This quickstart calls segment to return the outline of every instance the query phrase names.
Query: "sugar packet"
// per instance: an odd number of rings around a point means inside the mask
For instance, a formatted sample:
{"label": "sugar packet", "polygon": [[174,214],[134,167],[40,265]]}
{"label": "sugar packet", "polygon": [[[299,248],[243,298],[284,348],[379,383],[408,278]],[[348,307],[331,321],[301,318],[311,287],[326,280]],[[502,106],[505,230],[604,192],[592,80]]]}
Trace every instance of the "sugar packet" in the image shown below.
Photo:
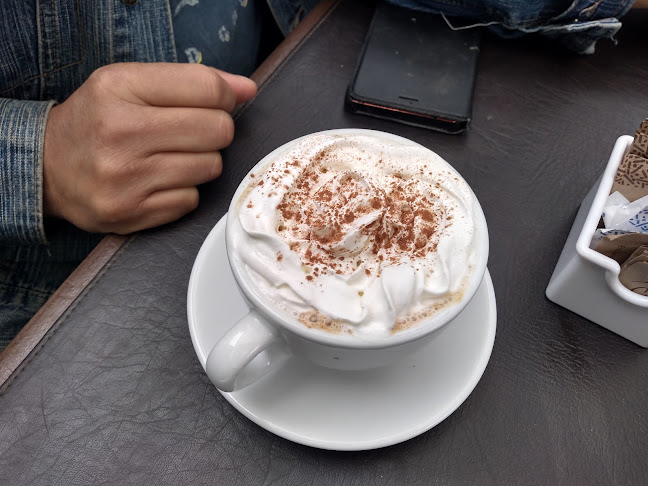
{"label": "sugar packet", "polygon": [[621,267],[621,272],[619,278],[622,284],[631,290],[641,295],[648,296],[648,246],[641,246],[629,257]]}
{"label": "sugar packet", "polygon": [[621,267],[619,279],[624,286],[642,295],[647,295],[648,289],[648,118],[641,123],[635,135],[634,140],[628,152],[623,158],[617,170],[611,192],[604,207],[602,217],[604,227],[597,229],[592,239],[591,248],[617,261]]}

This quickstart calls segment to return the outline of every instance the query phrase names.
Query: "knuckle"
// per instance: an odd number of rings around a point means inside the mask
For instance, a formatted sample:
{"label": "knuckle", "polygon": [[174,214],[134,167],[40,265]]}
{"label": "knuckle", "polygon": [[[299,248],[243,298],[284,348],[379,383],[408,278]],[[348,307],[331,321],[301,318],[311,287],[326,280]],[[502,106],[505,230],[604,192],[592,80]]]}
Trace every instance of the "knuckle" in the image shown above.
{"label": "knuckle", "polygon": [[106,65],[98,68],[92,72],[88,78],[87,77],[86,83],[88,86],[95,87],[98,85],[101,86],[101,81],[105,78],[106,74],[110,69],[110,65]]}
{"label": "knuckle", "polygon": [[97,139],[102,147],[108,147],[120,151],[126,150],[129,147],[134,148],[134,142],[138,139],[150,132],[155,125],[151,121],[146,119],[138,113],[132,110],[125,110],[120,105],[110,104],[101,108],[94,120],[94,132]]}
{"label": "knuckle", "polygon": [[211,179],[214,179],[220,176],[222,172],[222,157],[220,153],[221,152],[216,152],[213,163],[212,164],[212,170]]}
{"label": "knuckle", "polygon": [[202,176],[201,179],[201,183],[213,180],[220,176],[222,172],[222,159],[219,152],[215,152],[213,156],[209,155],[201,159],[201,172]]}
{"label": "knuckle", "polygon": [[217,129],[217,135],[223,147],[227,146],[231,144],[234,138],[234,134],[235,130],[234,122],[232,118],[228,113],[221,111],[218,116]]}
{"label": "knuckle", "polygon": [[93,71],[86,82],[92,90],[102,90],[107,86],[114,86],[121,81],[119,79],[122,75],[120,65],[111,64],[102,66]]}
{"label": "knuckle", "polygon": [[101,228],[111,229],[116,226],[124,216],[124,213],[120,203],[111,198],[101,197],[95,199],[93,202],[93,212],[97,223]]}
{"label": "knuckle", "polygon": [[115,178],[119,179],[119,175],[114,163],[109,160],[102,159],[96,162],[94,169],[95,180],[106,185],[113,182]]}
{"label": "knuckle", "polygon": [[179,204],[179,208],[182,214],[186,214],[194,210],[198,207],[199,201],[199,190],[195,187],[190,187],[185,193],[181,204]]}
{"label": "knuckle", "polygon": [[104,188],[108,189],[112,187],[121,187],[126,182],[129,177],[129,170],[130,164],[125,163],[117,158],[104,158],[95,162],[94,169],[94,180]]}
{"label": "knuckle", "polygon": [[128,132],[124,123],[120,123],[120,118],[114,110],[106,109],[99,116],[95,123],[95,136],[98,142],[101,147],[113,147],[122,145],[126,139]]}
{"label": "knuckle", "polygon": [[212,69],[206,66],[198,65],[202,68],[200,77],[202,85],[202,88],[208,98],[214,100],[214,106],[218,106],[228,111],[233,109],[235,104],[234,97],[229,84]]}

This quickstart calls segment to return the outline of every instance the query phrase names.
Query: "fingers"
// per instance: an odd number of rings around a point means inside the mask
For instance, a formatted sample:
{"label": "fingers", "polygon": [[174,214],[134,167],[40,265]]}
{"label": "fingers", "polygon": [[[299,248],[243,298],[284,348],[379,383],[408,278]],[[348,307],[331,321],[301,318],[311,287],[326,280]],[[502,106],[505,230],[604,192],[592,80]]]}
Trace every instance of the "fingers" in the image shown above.
{"label": "fingers", "polygon": [[121,125],[114,124],[117,138],[124,138],[136,135],[132,141],[140,152],[150,154],[158,152],[209,152],[221,150],[229,145],[233,140],[235,128],[231,116],[225,110],[213,110],[201,108],[167,108],[147,107],[132,113],[128,120],[122,120]]}
{"label": "fingers", "polygon": [[221,109],[230,112],[237,102],[248,101],[256,92],[256,86],[253,81],[243,77],[225,73],[209,67],[197,64],[153,63],[124,63],[102,67],[93,73],[92,80],[104,89],[123,97],[126,101],[162,107],[197,107]]}
{"label": "fingers", "polygon": [[198,191],[196,186],[214,179],[219,176],[222,170],[222,156],[217,152],[210,153],[166,153],[156,154],[145,159],[120,165],[126,169],[121,171],[118,166],[112,170],[117,176],[103,178],[104,183],[95,188],[89,199],[88,210],[84,211],[82,220],[83,230],[124,234],[173,221],[194,209],[198,203]]}
{"label": "fingers", "polygon": [[178,188],[161,191],[152,194],[143,201],[131,219],[120,223],[118,227],[111,231],[120,234],[128,234],[133,232],[158,226],[174,221],[192,211],[197,207],[199,199],[198,189],[195,187],[188,187],[184,188]]}
{"label": "fingers", "polygon": [[237,104],[243,103],[255,97],[257,93],[257,87],[256,83],[247,77],[231,74],[223,71],[217,70],[219,75],[230,85],[235,95]]}
{"label": "fingers", "polygon": [[145,185],[140,190],[148,194],[175,188],[196,186],[217,178],[222,173],[222,158],[220,152],[207,152],[203,153],[158,153],[141,162],[140,172],[147,174],[141,179]]}

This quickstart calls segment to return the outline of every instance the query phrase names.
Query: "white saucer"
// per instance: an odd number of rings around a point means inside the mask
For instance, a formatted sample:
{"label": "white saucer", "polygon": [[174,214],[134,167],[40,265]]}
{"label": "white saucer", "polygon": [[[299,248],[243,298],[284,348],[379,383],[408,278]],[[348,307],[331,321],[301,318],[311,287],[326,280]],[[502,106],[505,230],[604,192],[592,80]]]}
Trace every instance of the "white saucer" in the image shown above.
{"label": "white saucer", "polygon": [[[483,282],[471,302],[454,320],[438,332],[438,336],[418,352],[390,367],[362,372],[332,371],[291,357],[279,368],[242,390],[221,394],[239,411],[258,425],[284,438],[304,445],[333,450],[366,450],[392,445],[419,435],[441,422],[462,404],[477,385],[490,358],[496,332],[496,304],[492,282],[487,269]],[[194,348],[203,368],[210,349],[237,320],[247,313],[247,308],[237,288],[225,251],[225,216],[208,235],[194,263],[188,291],[188,312],[189,328]]]}

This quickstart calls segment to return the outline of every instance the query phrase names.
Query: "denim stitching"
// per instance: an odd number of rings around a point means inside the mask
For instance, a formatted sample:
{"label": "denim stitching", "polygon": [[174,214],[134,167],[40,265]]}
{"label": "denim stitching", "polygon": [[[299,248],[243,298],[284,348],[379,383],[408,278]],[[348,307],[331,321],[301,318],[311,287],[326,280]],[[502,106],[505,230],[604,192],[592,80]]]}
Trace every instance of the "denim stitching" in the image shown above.
{"label": "denim stitching", "polygon": [[44,62],[41,57],[42,53],[40,47],[42,44],[40,0],[36,0],[36,4],[38,11],[38,15],[36,24],[39,49],[39,69],[41,73],[26,79],[0,92],[0,95],[3,95],[30,82],[43,78],[49,75],[54,74],[63,70],[83,63],[85,59],[85,53],[83,47],[84,29],[80,17],[80,0],[75,0],[76,8],[76,21],[79,32],[79,39],[78,43],[79,51],[79,58],[78,60],[53,69],[46,72],[42,72],[42,67]]}
{"label": "denim stitching", "polygon": [[44,144],[45,132],[49,113],[54,103],[50,101],[45,110],[41,111],[38,121],[38,125],[40,128],[35,167],[35,173],[36,185],[39,189],[35,191],[36,193],[36,200],[34,206],[34,219],[39,243],[47,244],[47,238],[45,232],[43,217],[43,184]]}
{"label": "denim stitching", "polygon": [[[167,23],[167,31],[170,37],[172,47],[176,45],[175,40],[175,34],[173,29],[173,25],[171,9],[169,0],[165,0],[166,11]],[[175,47],[172,51],[173,62],[178,62],[178,59]]]}

